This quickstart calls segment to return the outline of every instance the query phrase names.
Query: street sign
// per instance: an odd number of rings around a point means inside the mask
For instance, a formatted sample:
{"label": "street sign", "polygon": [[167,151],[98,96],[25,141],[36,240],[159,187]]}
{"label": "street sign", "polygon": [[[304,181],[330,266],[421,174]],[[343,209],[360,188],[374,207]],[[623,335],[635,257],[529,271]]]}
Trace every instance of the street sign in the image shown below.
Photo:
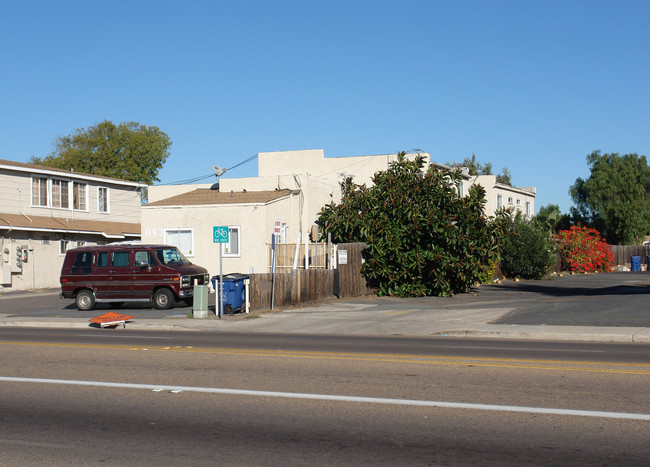
{"label": "street sign", "polygon": [[282,220],[280,219],[275,219],[274,224],[274,234],[279,235],[280,235],[281,231],[282,224]]}
{"label": "street sign", "polygon": [[228,226],[213,226],[213,243],[229,243],[229,231]]}

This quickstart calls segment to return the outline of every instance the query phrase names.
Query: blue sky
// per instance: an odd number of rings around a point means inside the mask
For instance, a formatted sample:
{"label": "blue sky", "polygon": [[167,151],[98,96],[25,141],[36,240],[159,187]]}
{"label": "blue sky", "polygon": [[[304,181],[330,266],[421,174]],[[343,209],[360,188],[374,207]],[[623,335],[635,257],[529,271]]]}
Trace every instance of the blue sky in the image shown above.
{"label": "blue sky", "polygon": [[[590,175],[585,158],[592,150],[650,155],[650,1],[353,1],[99,1],[4,1],[0,9],[0,158],[21,161],[51,153],[55,138],[106,120],[157,126],[172,138],[171,155],[158,176],[163,184],[210,174],[213,164],[229,168],[259,152],[324,148],[326,157],[383,154],[418,148],[430,153],[434,162],[460,161],[474,153],[481,162],[491,162],[496,173],[508,166],[516,186],[537,186],[536,206],[557,203],[565,213],[572,204],[567,191],[576,178]],[[225,174],[230,177],[256,176],[257,165],[253,160]]]}

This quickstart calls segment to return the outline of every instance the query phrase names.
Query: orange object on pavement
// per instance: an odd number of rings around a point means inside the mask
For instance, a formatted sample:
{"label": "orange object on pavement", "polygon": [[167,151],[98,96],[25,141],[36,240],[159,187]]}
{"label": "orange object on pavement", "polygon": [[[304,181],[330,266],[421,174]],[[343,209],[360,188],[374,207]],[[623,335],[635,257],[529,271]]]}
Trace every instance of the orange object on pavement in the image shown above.
{"label": "orange object on pavement", "polygon": [[102,327],[107,326],[121,324],[125,325],[126,321],[134,317],[132,316],[121,314],[114,312],[108,312],[106,313],[91,319],[88,321],[101,325]]}

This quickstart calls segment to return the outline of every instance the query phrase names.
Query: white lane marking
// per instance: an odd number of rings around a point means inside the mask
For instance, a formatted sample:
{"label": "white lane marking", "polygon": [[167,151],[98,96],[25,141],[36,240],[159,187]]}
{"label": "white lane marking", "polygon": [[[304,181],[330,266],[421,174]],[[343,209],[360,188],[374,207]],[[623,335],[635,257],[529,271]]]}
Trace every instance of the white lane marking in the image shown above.
{"label": "white lane marking", "polygon": [[108,338],[128,338],[147,339],[170,340],[175,337],[170,337],[148,336],[142,336],[138,335],[136,336],[132,334],[128,335],[108,334],[102,334],[96,333],[98,334],[81,334],[80,337],[91,337],[95,338],[99,337]]}
{"label": "white lane marking", "polygon": [[220,388],[176,386],[167,386],[144,384],[72,380],[8,377],[0,376],[0,381],[11,382],[50,384],[86,386],[117,388],[144,389],[158,392],[163,391],[178,392],[182,391],[206,393],[251,396],[338,401],[343,402],[372,403],[396,405],[465,409],[528,413],[593,417],[650,421],[650,414],[644,414],[548,408],[462,403],[435,401],[411,400],[318,394],[277,392]]}

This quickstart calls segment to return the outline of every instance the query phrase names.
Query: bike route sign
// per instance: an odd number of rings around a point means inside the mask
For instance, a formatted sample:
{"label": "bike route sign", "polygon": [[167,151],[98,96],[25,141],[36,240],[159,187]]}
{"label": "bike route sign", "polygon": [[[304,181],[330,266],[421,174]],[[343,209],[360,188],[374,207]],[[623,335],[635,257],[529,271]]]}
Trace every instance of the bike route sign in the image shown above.
{"label": "bike route sign", "polygon": [[229,243],[229,231],[228,226],[213,226],[213,243]]}

